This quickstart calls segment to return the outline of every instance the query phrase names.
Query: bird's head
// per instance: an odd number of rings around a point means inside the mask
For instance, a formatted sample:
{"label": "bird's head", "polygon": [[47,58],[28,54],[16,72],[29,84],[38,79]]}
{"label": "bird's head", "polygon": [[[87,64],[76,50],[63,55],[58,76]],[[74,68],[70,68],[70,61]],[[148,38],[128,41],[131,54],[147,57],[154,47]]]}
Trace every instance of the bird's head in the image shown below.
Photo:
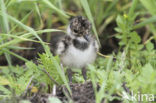
{"label": "bird's head", "polygon": [[72,19],[71,19],[68,29],[70,30],[67,30],[68,34],[78,37],[84,37],[82,36],[86,37],[85,36],[90,34],[91,28],[91,23],[85,18],[81,16],[77,16],[75,17]]}

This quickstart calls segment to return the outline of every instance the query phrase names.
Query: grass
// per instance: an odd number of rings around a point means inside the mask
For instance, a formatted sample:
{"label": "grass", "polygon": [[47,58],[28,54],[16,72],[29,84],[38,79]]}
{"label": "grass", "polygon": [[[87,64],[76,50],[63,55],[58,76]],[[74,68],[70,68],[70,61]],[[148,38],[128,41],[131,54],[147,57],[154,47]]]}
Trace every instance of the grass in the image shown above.
{"label": "grass", "polygon": [[[61,0],[41,0],[39,1],[35,0],[29,1],[31,0],[0,0],[0,58],[3,54],[8,63],[6,66],[0,66],[0,101],[7,98],[12,98],[12,95],[19,96],[23,94],[33,83],[37,81],[35,88],[40,88],[40,84],[44,82],[45,86],[44,92],[48,92],[48,87],[53,87],[55,83],[42,71],[46,71],[51,75],[48,75],[61,85],[65,85],[70,93],[66,94],[70,102],[72,102],[70,96],[72,92],[70,88],[66,74],[66,68],[61,68],[59,57],[55,56],[55,57],[50,53],[49,43],[42,41],[42,34],[48,34],[46,42],[51,37],[50,32],[58,32],[62,31],[65,32],[65,25],[68,25],[68,20],[71,15],[83,15],[91,21],[92,25],[92,30],[101,48],[107,39],[114,38],[119,41],[117,52],[109,52],[109,56],[99,55],[95,63],[88,65],[88,80],[92,81],[93,87],[94,87],[96,103],[101,103],[102,100],[108,103],[114,100],[121,100],[125,103],[131,102],[130,93],[128,93],[123,85],[125,83],[131,92],[143,94],[156,94],[156,79],[155,81],[156,73],[156,52],[155,48],[156,38],[156,9],[155,11],[156,4],[156,0],[127,0],[123,1],[115,0],[85,0],[71,1],[67,0],[66,2]],[[34,47],[25,47],[20,44],[24,43],[33,42],[42,44],[45,54],[39,54],[39,58],[37,58],[40,64],[36,64],[20,55],[15,51],[31,50]],[[13,65],[13,56],[25,62],[25,67],[18,65]],[[74,82],[79,83],[84,82],[82,75],[78,72],[74,77]],[[109,29],[113,23],[117,26],[112,28],[116,31],[110,35]],[[129,98],[127,99],[122,99],[123,92],[128,94]],[[49,98],[50,103],[52,103],[53,99],[61,103],[57,98]],[[98,91],[97,89],[97,84],[101,85]],[[144,97],[143,103],[148,102]],[[57,26],[62,28],[61,29],[53,28]],[[7,84],[10,88],[5,88]],[[71,8],[73,4],[75,8]],[[144,37],[146,41],[142,41]],[[137,102],[139,101],[132,101]]]}
{"label": "grass", "polygon": [[[1,20],[3,23],[2,27],[3,29],[2,30],[6,33],[10,32],[9,31],[9,25],[8,21],[7,16],[5,5],[3,0],[1,0],[1,6],[2,14],[1,12],[2,18],[2,20]],[[8,53],[4,53],[10,67],[12,65],[11,60],[11,58],[9,54]],[[3,43],[3,42],[4,41],[0,42]]]}
{"label": "grass", "polygon": [[83,7],[88,18],[91,22],[92,24],[93,32],[94,32],[99,45],[101,45],[99,40],[97,32],[95,26],[93,19],[93,17],[90,10],[87,0],[81,0],[81,3]]}

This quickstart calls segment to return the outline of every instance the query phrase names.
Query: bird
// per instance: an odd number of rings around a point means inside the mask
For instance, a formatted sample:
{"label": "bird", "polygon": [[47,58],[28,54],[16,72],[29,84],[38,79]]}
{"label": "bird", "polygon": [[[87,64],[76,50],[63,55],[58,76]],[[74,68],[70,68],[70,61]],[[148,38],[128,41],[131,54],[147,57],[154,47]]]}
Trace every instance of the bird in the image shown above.
{"label": "bird", "polygon": [[83,77],[86,81],[87,78],[86,73],[87,72],[86,69],[87,65],[93,63],[95,60],[97,56],[97,52],[99,48],[98,44],[94,36],[92,35],[91,30],[92,26],[89,20],[82,16],[74,16],[69,22],[68,27],[67,25],[66,35],[62,34],[53,35],[51,45],[51,50],[54,55],[59,55],[60,59],[62,64],[68,68],[67,71],[69,82],[72,82],[72,77],[73,71],[72,73],[72,68],[77,68],[81,69]]}

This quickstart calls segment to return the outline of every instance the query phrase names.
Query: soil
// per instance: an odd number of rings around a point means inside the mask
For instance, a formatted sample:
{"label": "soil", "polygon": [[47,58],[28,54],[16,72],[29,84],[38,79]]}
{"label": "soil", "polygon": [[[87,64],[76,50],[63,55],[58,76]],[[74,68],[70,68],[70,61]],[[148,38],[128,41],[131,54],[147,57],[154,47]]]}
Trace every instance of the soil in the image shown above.
{"label": "soil", "polygon": [[[72,99],[74,103],[95,103],[95,97],[93,87],[91,82],[86,82],[83,84],[77,84],[79,83],[75,84],[70,84],[71,90],[72,90],[72,94],[71,99]],[[57,94],[58,97],[63,101],[67,100],[67,98],[64,94],[63,90],[64,86],[62,89],[62,87],[58,89],[59,92]]]}
{"label": "soil", "polygon": [[[86,83],[71,83],[70,86],[72,93],[71,97],[69,94],[69,93],[64,85],[57,87],[56,92],[56,93],[55,97],[59,98],[62,102],[63,103],[68,103],[66,102],[72,99],[72,103],[96,103],[95,100],[95,95],[93,87],[91,82],[89,81],[84,82]],[[47,100],[48,97],[51,96],[52,96],[52,94],[48,94],[36,93],[36,95],[32,97],[27,97],[27,99],[28,99],[33,103],[48,103]],[[123,102],[116,100],[112,100],[114,101],[109,101],[109,103],[121,103]],[[97,86],[97,90],[99,90],[99,88],[101,87]],[[100,103],[104,103],[104,98],[103,101]],[[115,94],[114,96],[116,96]]]}

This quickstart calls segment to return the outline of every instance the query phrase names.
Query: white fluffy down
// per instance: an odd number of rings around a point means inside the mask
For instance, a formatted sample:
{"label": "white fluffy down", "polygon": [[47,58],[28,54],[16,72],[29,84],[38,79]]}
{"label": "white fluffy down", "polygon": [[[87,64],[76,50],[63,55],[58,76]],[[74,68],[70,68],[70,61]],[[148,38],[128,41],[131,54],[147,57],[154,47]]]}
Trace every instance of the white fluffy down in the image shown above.
{"label": "white fluffy down", "polygon": [[95,58],[96,60],[96,51],[94,45],[93,47],[93,43],[90,45],[89,45],[88,49],[87,49],[83,51],[76,48],[72,45],[71,45],[65,53],[66,54],[61,55],[61,60],[64,65],[69,67],[82,68],[86,66],[86,65],[91,63],[94,62]]}
{"label": "white fluffy down", "polygon": [[56,54],[61,55],[65,48],[65,46],[63,42],[59,42],[58,45],[58,47],[56,51]]}

